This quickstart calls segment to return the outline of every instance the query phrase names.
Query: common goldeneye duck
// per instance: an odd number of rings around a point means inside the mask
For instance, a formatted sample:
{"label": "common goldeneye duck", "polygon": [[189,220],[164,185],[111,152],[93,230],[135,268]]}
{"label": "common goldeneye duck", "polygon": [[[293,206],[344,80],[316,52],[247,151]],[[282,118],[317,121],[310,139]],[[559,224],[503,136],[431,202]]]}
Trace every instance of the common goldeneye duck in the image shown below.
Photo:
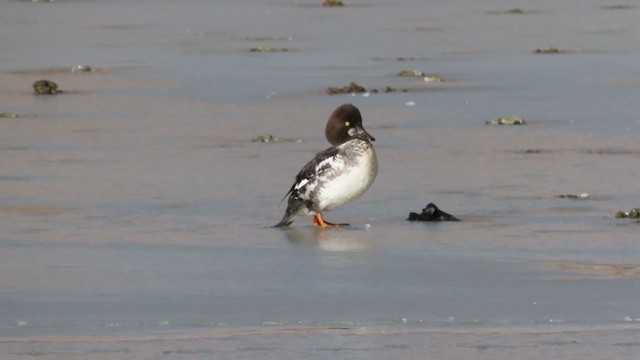
{"label": "common goldeneye duck", "polygon": [[289,195],[287,209],[282,219],[275,227],[289,226],[297,215],[314,215],[313,225],[325,228],[329,225],[340,226],[349,224],[336,224],[326,221],[323,216],[323,211],[329,211],[356,199],[365,193],[373,182],[377,174],[378,166],[375,151],[371,142],[375,140],[362,126],[362,118],[359,109],[351,104],[344,104],[335,109],[328,120],[325,132],[326,138],[333,146],[319,153],[300,170],[285,198]]}

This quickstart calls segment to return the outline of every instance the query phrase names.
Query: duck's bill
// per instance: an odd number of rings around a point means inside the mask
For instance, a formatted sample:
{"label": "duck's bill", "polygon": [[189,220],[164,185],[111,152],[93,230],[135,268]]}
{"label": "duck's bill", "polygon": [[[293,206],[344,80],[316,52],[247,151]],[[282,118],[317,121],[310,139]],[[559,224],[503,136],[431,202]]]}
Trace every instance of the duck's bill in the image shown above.
{"label": "duck's bill", "polygon": [[371,141],[375,141],[375,138],[367,132],[367,131],[363,129],[365,128],[360,127],[356,128],[356,134],[355,136],[365,140]]}

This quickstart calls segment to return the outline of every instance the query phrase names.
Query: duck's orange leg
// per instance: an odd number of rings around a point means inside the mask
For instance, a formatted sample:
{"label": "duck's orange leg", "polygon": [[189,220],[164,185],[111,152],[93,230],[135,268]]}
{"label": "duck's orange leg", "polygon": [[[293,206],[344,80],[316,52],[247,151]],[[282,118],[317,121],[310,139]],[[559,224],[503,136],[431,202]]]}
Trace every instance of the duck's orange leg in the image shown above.
{"label": "duck's orange leg", "polygon": [[323,216],[321,212],[317,212],[313,219],[313,223],[314,227],[321,226],[319,227],[326,228],[328,225],[324,220]]}
{"label": "duck's orange leg", "polygon": [[349,226],[349,224],[345,223],[337,224],[326,221],[323,216],[321,212],[317,212],[313,220],[314,227],[317,226],[321,226],[319,227],[325,228],[329,226],[339,227],[342,226]]}

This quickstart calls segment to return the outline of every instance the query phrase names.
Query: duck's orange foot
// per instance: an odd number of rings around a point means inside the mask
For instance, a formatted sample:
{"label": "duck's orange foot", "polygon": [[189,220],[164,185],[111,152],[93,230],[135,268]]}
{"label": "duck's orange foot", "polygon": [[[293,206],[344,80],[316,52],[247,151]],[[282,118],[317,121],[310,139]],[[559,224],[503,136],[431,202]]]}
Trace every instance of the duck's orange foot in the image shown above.
{"label": "duck's orange foot", "polygon": [[314,227],[321,226],[319,227],[325,228],[329,226],[337,227],[346,226],[351,226],[347,223],[340,223],[338,224],[329,222],[324,219],[322,213],[318,212],[314,217],[313,221]]}

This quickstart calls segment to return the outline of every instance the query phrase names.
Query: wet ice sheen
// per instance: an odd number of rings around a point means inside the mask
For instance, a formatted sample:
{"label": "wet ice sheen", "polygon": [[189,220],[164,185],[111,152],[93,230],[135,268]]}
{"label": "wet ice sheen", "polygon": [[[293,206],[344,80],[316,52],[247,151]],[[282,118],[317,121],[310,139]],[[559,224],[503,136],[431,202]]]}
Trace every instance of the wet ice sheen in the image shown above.
{"label": "wet ice sheen", "polygon": [[[281,2],[212,2],[118,1],[3,2],[1,16],[0,111],[21,114],[0,123],[0,359],[237,358],[407,358],[470,359],[555,358],[637,358],[639,303],[637,222],[613,218],[614,212],[639,206],[637,66],[637,8],[608,10],[594,0],[576,6],[555,1],[538,2],[515,16],[499,1],[425,4],[417,1],[361,4],[335,9]],[[366,128],[375,136],[381,171],[371,189],[360,200],[325,215],[354,225],[349,229],[319,231],[302,219],[290,230],[271,229],[284,209],[277,206],[302,163],[328,146],[322,132],[331,109],[349,101],[361,108]],[[422,224],[406,222],[407,214],[432,201],[462,220],[458,223]],[[352,81],[369,88],[418,88],[410,93],[322,96],[323,89]],[[31,84],[45,76],[69,92],[52,98],[33,98]],[[431,84],[394,75],[406,68],[441,74],[446,81]],[[525,127],[487,127],[484,121],[509,113],[528,119]],[[300,141],[265,144],[250,141],[263,133]],[[532,50],[549,46],[576,51],[569,54],[535,55]],[[257,46],[296,49],[280,53],[249,53]],[[101,72],[71,73],[74,64],[87,64]],[[557,194],[590,194],[585,200],[560,199]]]}

